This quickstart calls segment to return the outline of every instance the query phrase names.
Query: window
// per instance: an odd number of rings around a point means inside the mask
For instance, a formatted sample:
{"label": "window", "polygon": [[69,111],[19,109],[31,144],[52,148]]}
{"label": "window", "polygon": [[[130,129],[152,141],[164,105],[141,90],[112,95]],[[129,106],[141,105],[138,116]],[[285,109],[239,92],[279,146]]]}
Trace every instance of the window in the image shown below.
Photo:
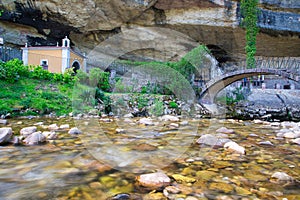
{"label": "window", "polygon": [[42,60],[41,60],[40,64],[43,68],[44,70],[48,70],[48,60],[44,59]]}

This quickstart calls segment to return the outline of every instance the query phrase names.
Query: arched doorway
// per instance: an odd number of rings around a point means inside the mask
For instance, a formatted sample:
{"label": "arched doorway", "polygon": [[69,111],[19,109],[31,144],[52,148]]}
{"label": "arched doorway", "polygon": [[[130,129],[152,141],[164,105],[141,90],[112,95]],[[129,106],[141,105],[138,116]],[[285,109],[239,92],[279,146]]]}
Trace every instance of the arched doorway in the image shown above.
{"label": "arched doorway", "polygon": [[81,69],[80,68],[80,63],[78,61],[74,61],[72,65],[72,67],[74,71],[74,73],[77,73],[77,70]]}

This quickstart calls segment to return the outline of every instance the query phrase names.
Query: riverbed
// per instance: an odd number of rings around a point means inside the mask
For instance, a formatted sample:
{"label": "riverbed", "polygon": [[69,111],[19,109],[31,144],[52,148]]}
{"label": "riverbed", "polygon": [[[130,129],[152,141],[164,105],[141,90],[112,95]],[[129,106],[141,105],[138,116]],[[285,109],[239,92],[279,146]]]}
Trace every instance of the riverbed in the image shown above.
{"label": "riverbed", "polygon": [[[56,199],[60,200],[73,199],[147,199],[151,200],[160,199],[193,200],[198,199],[281,199],[295,200],[300,199],[300,145],[292,142],[294,138],[278,137],[279,131],[284,129],[299,130],[300,124],[291,122],[282,123],[278,122],[271,123],[257,120],[251,121],[212,119],[199,119],[129,118],[82,118],[78,119],[68,118],[44,118],[22,119],[8,119],[9,124],[0,127],[12,127],[14,135],[18,135],[21,128],[32,126],[36,126],[38,130],[45,131],[49,129],[49,125],[54,124],[60,125],[67,124],[71,127],[78,127],[83,134],[73,135],[68,133],[69,129],[56,129],[57,138],[38,145],[13,145],[9,144],[0,146],[0,199],[6,200],[35,199]],[[242,154],[230,151],[221,146],[198,144],[197,140],[204,134],[215,134],[221,126],[234,131],[230,133],[219,133],[219,137],[230,139],[244,148],[246,153]],[[170,186],[154,190],[146,187],[141,187],[137,181],[139,175],[161,171],[171,179]],[[289,176],[289,180],[278,180],[273,174],[277,172],[283,172]]]}

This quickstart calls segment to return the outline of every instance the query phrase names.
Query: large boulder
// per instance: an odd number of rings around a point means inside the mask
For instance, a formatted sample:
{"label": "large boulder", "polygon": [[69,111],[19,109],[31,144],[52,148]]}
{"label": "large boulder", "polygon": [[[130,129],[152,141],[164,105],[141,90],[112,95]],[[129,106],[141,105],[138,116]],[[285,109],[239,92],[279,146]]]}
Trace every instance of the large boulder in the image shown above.
{"label": "large boulder", "polygon": [[4,144],[10,141],[10,140],[12,136],[12,128],[8,127],[6,128],[0,128],[0,144]]}
{"label": "large boulder", "polygon": [[20,134],[25,137],[26,137],[37,131],[37,127],[35,126],[30,126],[32,127],[27,127],[23,128],[20,130]]}
{"label": "large boulder", "polygon": [[26,144],[29,145],[35,145],[40,144],[46,142],[46,137],[39,131],[40,132],[35,132],[31,134],[26,138],[22,141]]}

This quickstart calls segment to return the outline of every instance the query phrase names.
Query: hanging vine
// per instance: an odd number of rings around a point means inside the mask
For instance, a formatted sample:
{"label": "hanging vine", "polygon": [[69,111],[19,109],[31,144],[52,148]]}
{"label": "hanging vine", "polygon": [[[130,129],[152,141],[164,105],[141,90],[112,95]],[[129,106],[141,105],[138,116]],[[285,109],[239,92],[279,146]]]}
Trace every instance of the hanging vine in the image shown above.
{"label": "hanging vine", "polygon": [[258,33],[259,29],[257,26],[258,16],[258,10],[257,6],[258,4],[258,0],[241,0],[241,9],[242,15],[243,17],[241,26],[242,25],[245,29],[246,27],[246,45],[245,49],[246,53],[246,58],[247,68],[255,68],[255,59],[254,57],[256,53],[256,37]]}

